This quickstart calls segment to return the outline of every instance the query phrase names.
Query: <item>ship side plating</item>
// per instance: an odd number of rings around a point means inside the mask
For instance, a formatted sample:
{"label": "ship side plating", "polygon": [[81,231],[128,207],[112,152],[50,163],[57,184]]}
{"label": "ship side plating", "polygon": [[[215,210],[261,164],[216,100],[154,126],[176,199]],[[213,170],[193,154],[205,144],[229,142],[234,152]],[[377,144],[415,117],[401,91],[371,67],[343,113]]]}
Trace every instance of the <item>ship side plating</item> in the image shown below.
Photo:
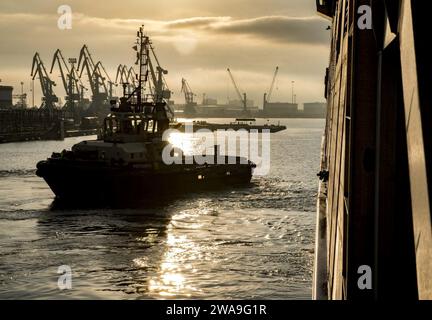
{"label": "ship side plating", "polygon": [[[403,297],[407,299],[432,299],[432,235],[430,199],[432,195],[432,137],[431,133],[432,109],[432,93],[431,87],[432,63],[428,48],[431,1],[408,0],[380,1],[356,0],[317,0],[318,12],[327,17],[331,24],[331,49],[329,66],[326,72],[325,93],[328,104],[325,132],[323,139],[318,206],[313,298],[318,299],[383,299]],[[371,19],[371,29],[364,19]]]}

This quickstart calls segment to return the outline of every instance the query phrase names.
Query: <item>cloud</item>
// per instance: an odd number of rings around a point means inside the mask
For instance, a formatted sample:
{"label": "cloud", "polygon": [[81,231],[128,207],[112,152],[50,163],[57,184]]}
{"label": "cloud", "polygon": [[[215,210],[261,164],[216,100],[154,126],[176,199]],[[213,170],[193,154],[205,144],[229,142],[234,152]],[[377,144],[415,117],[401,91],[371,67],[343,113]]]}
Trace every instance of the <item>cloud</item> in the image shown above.
{"label": "cloud", "polygon": [[205,29],[214,24],[230,21],[232,17],[194,17],[192,18],[182,19],[171,21],[166,23],[167,28],[172,29],[183,29],[200,28]]}
{"label": "cloud", "polygon": [[68,1],[60,0],[0,0],[0,12],[5,13],[20,13],[51,14],[57,13],[58,6],[67,4],[72,7],[73,12],[80,12],[92,17],[129,19],[132,18],[139,19],[156,17],[161,20],[172,20],[187,17],[216,16],[223,16],[228,15],[243,18],[258,16],[276,15],[301,16],[315,15],[316,11],[315,1],[311,0],[221,0],[167,0],[147,1],[143,0],[101,1],[77,0]]}
{"label": "cloud", "polygon": [[[79,50],[83,44],[87,44],[95,60],[101,60],[113,79],[118,64],[133,65],[135,58],[132,48],[138,26],[143,24],[151,37],[160,61],[170,71],[166,79],[176,94],[174,99],[183,101],[183,97],[179,94],[180,79],[185,76],[198,94],[207,93],[222,100],[227,97],[227,89],[232,90],[226,70],[227,66],[232,69],[240,86],[256,101],[262,101],[262,93],[269,87],[276,64],[280,67],[278,86],[280,90],[274,95],[274,99],[289,100],[291,80],[295,79],[299,99],[316,100],[322,97],[322,76],[328,61],[328,35],[325,30],[326,23],[318,18],[283,16],[265,16],[243,19],[224,16],[199,16],[182,19],[170,19],[166,20],[115,18],[92,16],[74,12],[72,30],[62,31],[57,28],[57,14],[12,13],[0,13],[0,37],[2,41],[0,48],[0,64],[1,78],[6,82],[18,87],[21,80],[28,82],[33,54],[38,51],[49,68],[54,51],[58,48],[62,50],[65,57],[78,57]],[[39,88],[36,88],[36,101],[40,100]],[[52,76],[57,82],[59,78],[55,69]],[[60,96],[61,85],[55,91]]]}
{"label": "cloud", "polygon": [[326,24],[321,19],[313,17],[307,17],[303,18],[280,16],[267,16],[264,17],[226,22],[221,23],[213,27],[214,31],[219,33],[247,35],[254,36],[265,40],[269,40],[286,43],[307,44],[328,44],[328,35],[325,30]]}
{"label": "cloud", "polygon": [[299,17],[277,16],[264,16],[250,19],[242,19],[236,20],[230,17],[199,17],[173,21],[167,24],[168,29],[186,29],[213,34],[250,36],[264,40],[276,42],[301,44],[322,45],[328,43],[328,32],[325,30],[326,24],[323,20],[317,17]]}

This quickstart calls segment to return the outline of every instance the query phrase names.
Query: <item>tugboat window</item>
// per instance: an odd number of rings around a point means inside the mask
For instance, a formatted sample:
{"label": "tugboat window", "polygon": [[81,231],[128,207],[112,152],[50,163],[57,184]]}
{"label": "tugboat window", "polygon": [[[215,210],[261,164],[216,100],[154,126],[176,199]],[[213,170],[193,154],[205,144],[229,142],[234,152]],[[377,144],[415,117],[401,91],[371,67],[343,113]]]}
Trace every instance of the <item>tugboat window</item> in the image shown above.
{"label": "tugboat window", "polygon": [[153,120],[149,120],[147,126],[147,131],[149,132],[153,132],[154,122]]}

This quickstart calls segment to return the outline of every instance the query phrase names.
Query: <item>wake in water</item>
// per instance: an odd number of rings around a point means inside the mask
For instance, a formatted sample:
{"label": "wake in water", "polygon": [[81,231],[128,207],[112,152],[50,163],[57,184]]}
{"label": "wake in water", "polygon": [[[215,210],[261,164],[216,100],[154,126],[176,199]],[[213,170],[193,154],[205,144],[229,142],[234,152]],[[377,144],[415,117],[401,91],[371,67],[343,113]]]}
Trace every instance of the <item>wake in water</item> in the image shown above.
{"label": "wake in water", "polygon": [[[52,150],[66,149],[78,142],[77,138],[60,142],[34,142],[10,145],[0,145],[0,242],[0,256],[3,262],[0,266],[0,298],[215,298],[219,299],[266,298],[310,298],[315,220],[316,176],[319,161],[322,121],[296,119],[284,122],[288,129],[271,137],[271,173],[263,177],[254,177],[250,187],[210,192],[199,192],[148,203],[139,208],[118,209],[102,208],[72,210],[55,206],[54,195],[42,179],[34,175],[35,163],[51,154]],[[65,264],[71,267],[74,275],[73,290],[60,292],[57,287],[57,267]]]}

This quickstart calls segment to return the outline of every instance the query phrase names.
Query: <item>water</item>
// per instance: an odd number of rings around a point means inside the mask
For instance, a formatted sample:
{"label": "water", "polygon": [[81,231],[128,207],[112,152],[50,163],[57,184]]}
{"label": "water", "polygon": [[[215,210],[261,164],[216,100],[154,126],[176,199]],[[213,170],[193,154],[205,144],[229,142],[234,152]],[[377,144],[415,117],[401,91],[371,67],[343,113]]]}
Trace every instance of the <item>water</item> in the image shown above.
{"label": "water", "polygon": [[[306,119],[285,119],[280,122],[288,126],[288,130],[271,135],[271,171],[266,177],[254,177],[250,188],[187,195],[164,204],[155,204],[143,209],[117,210],[50,210],[53,194],[44,182],[34,174],[36,162],[49,156],[52,151],[61,151],[86,138],[71,138],[64,141],[15,143],[0,145],[0,298],[61,299],[91,298],[126,299],[206,298],[223,299],[310,299],[313,258],[316,199],[320,144],[324,120]],[[58,268],[63,264],[72,268],[72,289],[60,291],[57,286]]]}

